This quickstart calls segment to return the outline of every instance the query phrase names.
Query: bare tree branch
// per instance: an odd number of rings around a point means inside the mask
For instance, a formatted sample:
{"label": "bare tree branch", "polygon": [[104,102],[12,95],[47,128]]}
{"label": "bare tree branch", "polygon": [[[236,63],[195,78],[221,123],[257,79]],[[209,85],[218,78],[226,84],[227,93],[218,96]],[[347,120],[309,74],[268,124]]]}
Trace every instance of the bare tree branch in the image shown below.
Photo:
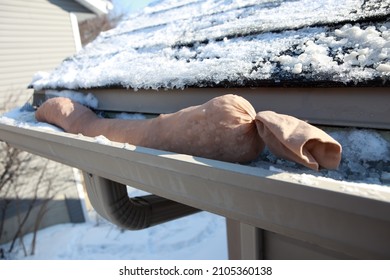
{"label": "bare tree branch", "polygon": [[[38,200],[38,196],[39,184],[41,183],[46,170],[46,168],[50,160],[46,160],[44,167],[41,172],[39,176],[38,182],[35,187],[34,191],[34,195],[32,200],[25,215],[19,224],[18,229],[15,234],[10,246],[8,252],[12,252],[13,249],[17,238],[23,235],[23,228],[34,207],[37,200]],[[16,191],[15,195],[18,200],[19,196],[19,195]]]}

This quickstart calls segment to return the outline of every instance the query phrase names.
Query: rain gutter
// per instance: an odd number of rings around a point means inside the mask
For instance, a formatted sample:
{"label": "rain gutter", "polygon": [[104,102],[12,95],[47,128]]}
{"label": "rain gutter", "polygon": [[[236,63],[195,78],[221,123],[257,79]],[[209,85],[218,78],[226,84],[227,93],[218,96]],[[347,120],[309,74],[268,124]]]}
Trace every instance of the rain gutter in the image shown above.
{"label": "rain gutter", "polygon": [[319,244],[329,250],[334,250],[343,254],[359,258],[390,258],[390,192],[386,189],[369,189],[365,192],[358,191],[358,186],[349,186],[321,180],[316,180],[310,185],[296,181],[287,174],[251,167],[143,148],[120,143],[100,144],[93,138],[57,132],[49,132],[33,129],[27,129],[0,124],[1,139],[20,149],[78,168],[89,174],[125,185],[129,185],[182,204],[221,215],[233,220],[310,243]]}
{"label": "rain gutter", "polygon": [[[38,129],[18,127],[0,124],[0,139],[24,150],[83,170],[89,196],[100,214],[115,223],[123,225],[129,212],[118,210],[117,201],[127,200],[124,187],[128,185],[153,194],[151,198],[130,198],[126,207],[138,206],[148,209],[145,213],[151,213],[149,202],[152,206],[158,197],[168,201],[169,209],[179,209],[180,216],[203,210],[224,216],[228,221],[230,258],[276,258],[281,255],[269,252],[285,250],[298,251],[310,250],[309,256],[341,258],[390,259],[390,190],[385,187],[363,186],[318,178],[302,180],[287,173],[212,160],[113,142],[101,143],[94,138],[60,132],[50,132]],[[358,88],[346,91],[305,88],[285,90],[274,88],[269,91],[262,89],[189,89],[183,91],[137,91],[113,89],[100,89],[88,90],[98,98],[101,110],[155,113],[167,113],[185,107],[202,103],[215,96],[226,93],[237,93],[248,99],[257,110],[269,109],[301,117],[314,123],[390,129],[390,97],[386,88]],[[148,222],[134,222],[136,227],[158,223],[149,218]],[[43,91],[34,96],[34,103],[39,104],[43,99]]]}

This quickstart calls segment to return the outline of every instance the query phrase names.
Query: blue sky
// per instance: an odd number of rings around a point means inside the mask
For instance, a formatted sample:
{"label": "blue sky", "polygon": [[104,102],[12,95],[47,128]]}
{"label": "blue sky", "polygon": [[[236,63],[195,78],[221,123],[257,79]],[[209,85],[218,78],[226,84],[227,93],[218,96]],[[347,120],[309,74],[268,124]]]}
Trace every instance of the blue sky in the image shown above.
{"label": "blue sky", "polygon": [[129,2],[133,3],[132,6],[134,10],[142,8],[151,2],[153,1],[151,0],[146,0],[130,1],[122,0],[122,2]]}
{"label": "blue sky", "polygon": [[121,12],[125,13],[129,12],[133,12],[142,8],[149,4],[149,3],[153,1],[154,0],[113,0],[114,7],[115,13],[119,13]]}

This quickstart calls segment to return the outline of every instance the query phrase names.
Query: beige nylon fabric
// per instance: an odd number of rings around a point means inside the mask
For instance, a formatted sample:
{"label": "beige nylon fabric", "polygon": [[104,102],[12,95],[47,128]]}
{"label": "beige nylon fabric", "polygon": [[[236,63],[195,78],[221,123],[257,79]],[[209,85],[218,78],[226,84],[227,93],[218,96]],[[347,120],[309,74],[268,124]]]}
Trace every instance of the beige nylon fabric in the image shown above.
{"label": "beige nylon fabric", "polygon": [[245,99],[236,95],[229,94],[214,98],[201,105],[189,107],[172,114],[163,114],[154,119],[136,120],[100,119],[89,109],[69,99],[60,97],[48,100],[37,110],[36,115],[37,120],[47,122],[58,126],[71,133],[80,133],[91,137],[102,135],[113,141],[126,142],[130,144],[224,161],[232,162],[245,163],[255,160],[267,145],[276,156],[297,162],[315,170],[321,168],[336,169],[340,163],[342,148],[340,144],[322,130],[294,117],[269,111],[263,111],[256,114],[252,105]]}
{"label": "beige nylon fabric", "polygon": [[263,140],[271,152],[277,156],[297,162],[306,166],[314,170],[318,170],[321,167],[329,169],[337,169],[341,160],[341,156],[342,148],[340,144],[330,136],[322,130],[292,116],[280,114],[270,111],[262,111],[257,114],[255,119],[257,128],[259,135]]}

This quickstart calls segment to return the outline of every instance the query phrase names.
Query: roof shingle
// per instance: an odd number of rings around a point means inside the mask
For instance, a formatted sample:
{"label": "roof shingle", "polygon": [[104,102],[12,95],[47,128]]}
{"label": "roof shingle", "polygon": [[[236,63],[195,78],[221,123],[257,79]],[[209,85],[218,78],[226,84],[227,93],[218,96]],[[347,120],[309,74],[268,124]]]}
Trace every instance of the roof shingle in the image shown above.
{"label": "roof shingle", "polygon": [[136,89],[146,89],[198,87],[237,87],[282,85],[317,86],[353,85],[388,86],[390,74],[390,1],[367,0],[319,1],[298,0],[294,1],[274,1],[250,0],[246,1],[198,0],[167,0],[157,2],[137,14],[131,14],[114,29],[103,34],[79,53],[67,59],[50,74],[37,74],[32,84],[36,89],[49,88],[63,88],[74,89],[118,86]]}

